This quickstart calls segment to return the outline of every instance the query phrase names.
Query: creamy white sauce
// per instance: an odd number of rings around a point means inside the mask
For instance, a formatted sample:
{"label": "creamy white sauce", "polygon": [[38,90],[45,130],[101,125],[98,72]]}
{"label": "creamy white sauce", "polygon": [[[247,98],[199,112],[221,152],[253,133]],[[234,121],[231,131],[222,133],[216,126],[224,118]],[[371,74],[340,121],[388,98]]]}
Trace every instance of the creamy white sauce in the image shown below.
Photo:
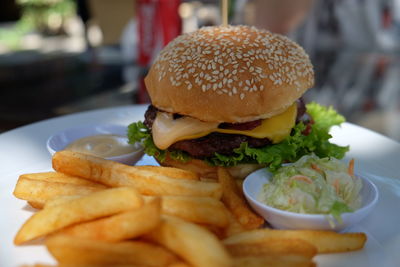
{"label": "creamy white sauce", "polygon": [[118,135],[108,134],[103,134],[99,135],[95,135],[81,138],[69,144],[65,149],[69,150],[106,158],[107,157],[113,157],[131,153],[137,150],[135,146],[128,143],[126,137]]}

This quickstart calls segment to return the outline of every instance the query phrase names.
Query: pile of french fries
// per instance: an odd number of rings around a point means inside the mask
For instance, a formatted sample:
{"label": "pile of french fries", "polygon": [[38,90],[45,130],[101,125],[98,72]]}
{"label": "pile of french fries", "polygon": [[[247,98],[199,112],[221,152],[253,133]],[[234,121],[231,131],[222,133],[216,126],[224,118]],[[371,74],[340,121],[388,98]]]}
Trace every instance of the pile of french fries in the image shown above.
{"label": "pile of french fries", "polygon": [[329,231],[277,230],[264,227],[264,220],[250,209],[245,200],[238,182],[223,168],[218,168],[218,180],[206,180],[191,172],[174,168],[154,166],[129,166],[95,157],[70,151],[61,151],[54,154],[52,161],[54,172],[24,174],[19,177],[14,193],[17,198],[25,200],[33,207],[38,209],[22,226],[14,238],[15,245],[28,245],[42,241],[60,266],[168,266],[173,267],[196,266],[315,266],[314,257],[320,253],[344,252],[362,249],[366,241],[366,235],[362,233],[337,233]]}

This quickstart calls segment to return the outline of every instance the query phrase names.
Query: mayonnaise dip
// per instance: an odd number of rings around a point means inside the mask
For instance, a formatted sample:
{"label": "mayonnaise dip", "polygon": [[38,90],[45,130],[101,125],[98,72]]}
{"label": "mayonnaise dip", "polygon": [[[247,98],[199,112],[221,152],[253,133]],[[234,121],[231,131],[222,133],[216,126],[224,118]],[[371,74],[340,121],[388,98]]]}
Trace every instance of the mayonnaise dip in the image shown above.
{"label": "mayonnaise dip", "polygon": [[123,136],[112,134],[99,134],[101,135],[96,135],[84,137],[76,140],[69,144],[65,149],[73,151],[92,155],[105,158],[118,156],[131,153],[137,151],[137,147],[128,143],[127,138]]}

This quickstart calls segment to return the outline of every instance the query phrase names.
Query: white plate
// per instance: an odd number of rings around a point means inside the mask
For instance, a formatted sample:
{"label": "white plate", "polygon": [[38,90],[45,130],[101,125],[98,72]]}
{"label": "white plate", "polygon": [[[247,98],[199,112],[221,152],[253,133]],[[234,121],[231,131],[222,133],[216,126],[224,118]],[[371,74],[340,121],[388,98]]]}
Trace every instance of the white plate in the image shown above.
{"label": "white plate", "polygon": [[[17,247],[13,245],[13,239],[16,233],[26,219],[32,215],[32,211],[27,207],[25,201],[16,199],[12,194],[14,187],[19,175],[25,173],[51,170],[51,158],[46,148],[46,140],[50,135],[63,129],[93,123],[108,123],[126,126],[131,122],[143,119],[146,106],[127,106],[86,112],[43,121],[0,134],[0,257],[0,267],[16,267],[25,264],[43,263],[54,264],[55,262],[43,246],[39,245]],[[400,196],[400,164],[400,144],[381,135],[360,127],[347,123],[341,128],[336,128],[332,131],[335,142],[344,145],[351,144],[351,150],[346,158],[356,158],[358,163],[355,168],[356,171],[364,170],[377,187],[380,193],[380,197],[376,207],[368,218],[349,230],[365,232],[368,236],[368,241],[364,250],[356,252],[318,256],[316,260],[319,267],[342,266],[356,267],[381,266],[389,267],[400,266],[400,214],[399,210]],[[146,156],[140,163],[155,162]]]}

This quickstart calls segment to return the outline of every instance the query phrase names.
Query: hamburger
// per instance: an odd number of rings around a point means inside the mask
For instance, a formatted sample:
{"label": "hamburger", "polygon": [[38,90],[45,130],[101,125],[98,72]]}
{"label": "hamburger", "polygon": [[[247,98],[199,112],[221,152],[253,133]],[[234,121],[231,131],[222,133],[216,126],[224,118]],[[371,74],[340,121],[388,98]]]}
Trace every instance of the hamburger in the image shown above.
{"label": "hamburger", "polygon": [[301,97],[314,83],[313,67],[308,56],[300,46],[284,36],[247,26],[219,27],[205,27],[193,32],[181,35],[169,43],[160,53],[151,67],[145,79],[146,87],[151,100],[143,121],[132,123],[128,128],[128,137],[131,143],[141,142],[147,154],[155,157],[161,165],[177,167],[194,171],[205,177],[216,177],[216,166],[226,166],[233,176],[240,178],[261,167],[267,166],[273,170],[279,167],[282,163],[295,161],[305,154],[314,153],[321,157],[332,156],[341,159],[349,148],[329,143],[329,128],[341,123],[345,120],[331,108],[327,108],[314,103],[305,104]]}

